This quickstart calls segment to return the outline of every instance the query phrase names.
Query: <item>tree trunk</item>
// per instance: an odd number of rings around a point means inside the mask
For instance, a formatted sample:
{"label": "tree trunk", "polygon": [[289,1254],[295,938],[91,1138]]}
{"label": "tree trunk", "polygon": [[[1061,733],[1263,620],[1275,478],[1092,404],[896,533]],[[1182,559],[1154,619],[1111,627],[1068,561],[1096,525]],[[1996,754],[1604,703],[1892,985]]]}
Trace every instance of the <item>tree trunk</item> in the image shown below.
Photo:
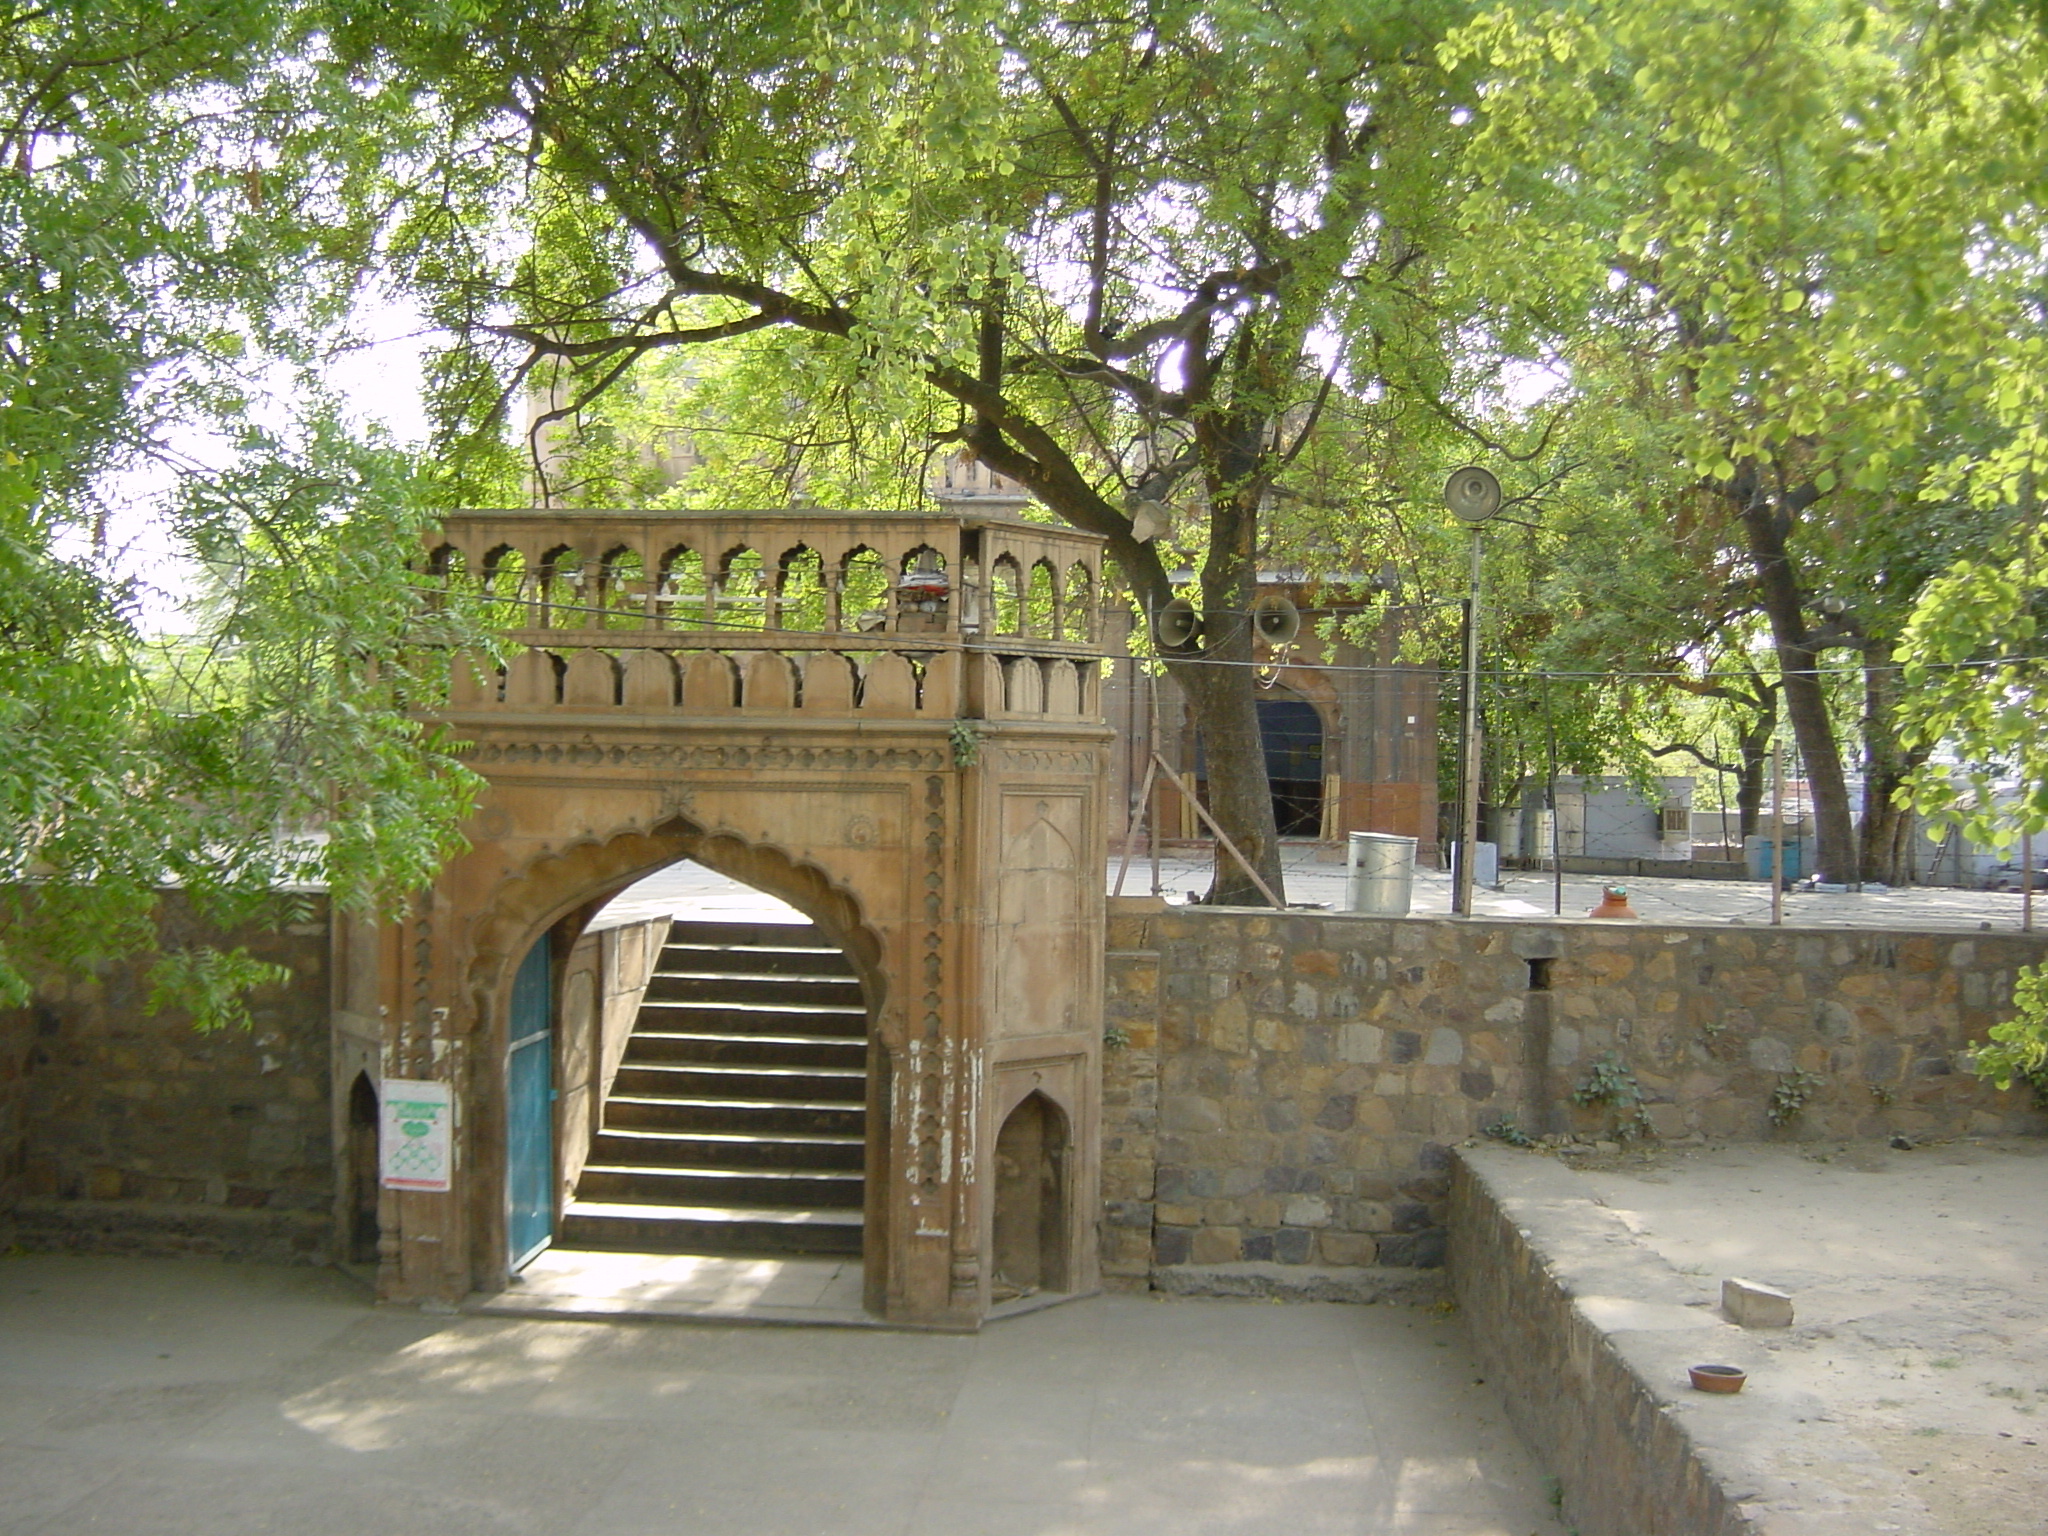
{"label": "tree trunk", "polygon": [[1771,744],[1776,732],[1778,717],[1775,695],[1768,695],[1768,707],[1758,711],[1749,726],[1737,737],[1741,765],[1737,777],[1737,801],[1739,836],[1744,839],[1757,833],[1768,785],[1767,778]]}
{"label": "tree trunk", "polygon": [[[1284,900],[1278,835],[1257,712],[1252,669],[1247,665],[1217,665],[1214,647],[1206,657],[1169,661],[1169,667],[1189,702],[1204,747],[1207,809],[1233,844],[1250,861],[1277,896]],[[1212,884],[1204,900],[1215,905],[1267,906],[1266,899],[1230,853],[1218,847]]]}
{"label": "tree trunk", "polygon": [[1896,673],[1891,669],[1892,651],[1888,642],[1870,641],[1865,651],[1864,690],[1865,795],[1859,831],[1862,854],[1860,879],[1896,885],[1908,882],[1906,855],[1911,836],[1912,814],[1897,802],[1897,794],[1907,777],[1927,759],[1926,750],[1907,752],[1901,748],[1893,722],[1896,705]]}
{"label": "tree trunk", "polygon": [[[1737,481],[1749,551],[1756,569],[1759,600],[1770,624],[1779,665],[1784,709],[1790,720],[1813,799],[1818,843],[1815,874],[1823,881],[1847,883],[1857,878],[1856,839],[1839,748],[1816,666],[1817,652],[1810,646],[1800,590],[1786,545],[1791,512],[1759,490],[1750,493]],[[1743,477],[1753,481],[1754,468]]]}
{"label": "tree trunk", "polygon": [[[1212,512],[1212,527],[1218,542],[1202,572],[1203,626],[1199,653],[1168,659],[1169,667],[1187,698],[1203,743],[1208,809],[1224,833],[1280,900],[1285,900],[1278,833],[1257,710],[1251,607],[1256,598],[1257,569],[1251,552],[1255,511],[1221,499]],[[1266,906],[1268,901],[1236,859],[1219,845],[1211,888],[1203,900],[1215,905]]]}

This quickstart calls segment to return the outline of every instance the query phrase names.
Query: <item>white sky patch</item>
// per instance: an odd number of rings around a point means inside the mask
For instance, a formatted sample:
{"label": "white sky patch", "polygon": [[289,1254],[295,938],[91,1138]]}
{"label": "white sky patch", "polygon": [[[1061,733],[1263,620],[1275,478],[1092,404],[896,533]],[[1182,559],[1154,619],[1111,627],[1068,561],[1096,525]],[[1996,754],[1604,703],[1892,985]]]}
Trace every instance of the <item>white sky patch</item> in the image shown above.
{"label": "white sky patch", "polygon": [[1520,413],[1531,409],[1568,389],[1571,382],[1568,370],[1561,364],[1516,359],[1509,360],[1501,370],[1498,386],[1500,397],[1510,410]]}
{"label": "white sky patch", "polygon": [[[80,528],[59,541],[59,552],[73,559],[88,559],[110,579],[131,584],[136,625],[146,635],[190,633],[198,626],[190,608],[201,589],[200,573],[173,533],[171,511],[181,476],[227,465],[232,451],[224,440],[210,431],[189,429],[173,432],[163,441],[164,457],[130,466],[105,476],[99,488],[106,507],[103,549],[94,557],[88,532]],[[416,448],[425,443],[429,427],[424,398],[424,364],[435,337],[416,306],[377,295],[358,307],[347,330],[357,339],[337,348],[321,373],[327,386],[343,403],[346,416],[357,428],[379,430],[400,444]],[[288,371],[278,367],[254,395],[252,415],[261,426],[288,433],[295,391]]]}
{"label": "white sky patch", "polygon": [[373,296],[357,309],[353,328],[364,339],[334,355],[324,372],[329,386],[349,404],[351,416],[362,425],[379,427],[400,444],[416,447],[425,444],[429,429],[424,399],[424,370],[428,351],[435,345],[438,335],[415,304],[386,296]]}

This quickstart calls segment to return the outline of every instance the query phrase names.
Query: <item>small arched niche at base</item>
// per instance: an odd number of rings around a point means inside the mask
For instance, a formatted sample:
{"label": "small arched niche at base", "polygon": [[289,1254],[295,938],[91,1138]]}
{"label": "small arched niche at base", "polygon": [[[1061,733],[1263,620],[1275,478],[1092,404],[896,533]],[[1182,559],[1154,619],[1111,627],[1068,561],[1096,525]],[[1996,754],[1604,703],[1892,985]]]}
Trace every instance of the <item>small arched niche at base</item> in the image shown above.
{"label": "small arched niche at base", "polygon": [[347,1131],[347,1154],[348,1202],[344,1237],[347,1261],[354,1264],[376,1264],[379,1260],[379,1097],[367,1072],[359,1072],[349,1092]]}
{"label": "small arched niche at base", "polygon": [[1066,1216],[1069,1137],[1066,1115],[1045,1094],[1032,1091],[1009,1113],[998,1135],[995,1156],[992,1259],[998,1301],[1037,1291],[1063,1292],[1071,1288]]}

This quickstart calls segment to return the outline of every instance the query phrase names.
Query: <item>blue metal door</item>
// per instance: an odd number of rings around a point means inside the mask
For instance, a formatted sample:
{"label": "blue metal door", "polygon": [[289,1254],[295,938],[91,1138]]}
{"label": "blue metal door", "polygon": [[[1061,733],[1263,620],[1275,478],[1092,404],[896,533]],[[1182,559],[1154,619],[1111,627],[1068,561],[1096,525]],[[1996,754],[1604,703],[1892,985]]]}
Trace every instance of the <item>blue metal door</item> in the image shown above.
{"label": "blue metal door", "polygon": [[515,978],[511,1001],[510,1044],[507,1066],[507,1169],[509,1216],[508,1230],[511,1267],[516,1271],[548,1246],[552,1236],[554,1170],[552,1112],[552,999],[549,942],[545,933],[528,953]]}

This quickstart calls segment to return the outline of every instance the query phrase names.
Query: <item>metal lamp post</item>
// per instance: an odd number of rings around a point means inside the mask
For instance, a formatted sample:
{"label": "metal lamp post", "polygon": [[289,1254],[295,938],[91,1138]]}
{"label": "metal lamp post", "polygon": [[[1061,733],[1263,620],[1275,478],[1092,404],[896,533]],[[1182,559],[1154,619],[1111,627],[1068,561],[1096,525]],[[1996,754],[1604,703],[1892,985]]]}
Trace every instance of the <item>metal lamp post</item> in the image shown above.
{"label": "metal lamp post", "polygon": [[1480,766],[1478,697],[1483,525],[1501,509],[1502,488],[1492,472],[1468,465],[1452,472],[1444,487],[1444,501],[1448,510],[1470,529],[1470,576],[1465,628],[1464,685],[1462,705],[1460,834],[1452,906],[1453,915],[1472,916],[1479,814]]}

